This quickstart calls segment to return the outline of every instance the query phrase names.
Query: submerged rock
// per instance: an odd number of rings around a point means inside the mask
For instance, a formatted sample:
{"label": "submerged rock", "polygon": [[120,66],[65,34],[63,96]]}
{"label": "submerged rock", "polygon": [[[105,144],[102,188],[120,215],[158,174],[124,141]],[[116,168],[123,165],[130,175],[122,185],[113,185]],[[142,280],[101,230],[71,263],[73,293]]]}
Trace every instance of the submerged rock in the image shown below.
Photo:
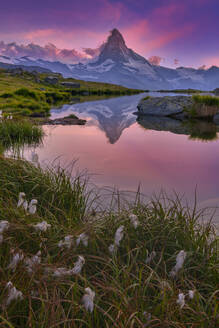
{"label": "submerged rock", "polygon": [[183,113],[184,109],[188,108],[192,106],[193,102],[192,98],[187,96],[168,96],[164,97],[151,97],[144,99],[142,99],[138,105],[138,114],[141,114],[155,116],[172,116],[177,115],[181,113]]}

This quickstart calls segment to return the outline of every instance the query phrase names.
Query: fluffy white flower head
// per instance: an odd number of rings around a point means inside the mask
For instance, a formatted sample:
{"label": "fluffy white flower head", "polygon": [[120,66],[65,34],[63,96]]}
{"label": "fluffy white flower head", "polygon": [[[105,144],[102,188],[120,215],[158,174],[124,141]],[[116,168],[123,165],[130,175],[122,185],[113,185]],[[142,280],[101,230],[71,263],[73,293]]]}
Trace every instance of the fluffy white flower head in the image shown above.
{"label": "fluffy white flower head", "polygon": [[3,221],[0,221],[0,234],[3,234],[4,231],[8,230],[9,226],[9,222],[5,220],[1,220]]}
{"label": "fluffy white flower head", "polygon": [[94,308],[94,304],[95,292],[90,289],[92,288],[88,287],[86,288],[85,289],[85,293],[83,297],[82,296],[82,301],[86,310],[91,312],[92,313]]}
{"label": "fluffy white flower head", "polygon": [[8,266],[8,269],[10,269],[14,272],[16,268],[20,261],[21,262],[24,258],[24,256],[22,252],[20,251],[21,252],[14,253],[14,254],[10,263]]}
{"label": "fluffy white flower head", "polygon": [[193,290],[189,290],[188,294],[190,299],[193,299],[195,294],[195,291]]}
{"label": "fluffy white flower head", "polygon": [[86,248],[88,245],[88,239],[89,239],[86,233],[83,233],[79,235],[76,241],[76,243],[77,247],[80,243],[81,241],[82,243]]}
{"label": "fluffy white flower head", "polygon": [[178,298],[176,302],[178,304],[179,304],[181,309],[184,307],[185,303],[185,295],[183,293],[179,293]]}
{"label": "fluffy white flower head", "polygon": [[8,296],[6,302],[7,307],[13,300],[17,301],[15,300],[21,300],[23,299],[23,295],[22,292],[17,290],[16,287],[14,287],[11,281],[9,281],[6,286],[9,292],[8,291]]}
{"label": "fluffy white flower head", "polygon": [[38,251],[37,254],[29,258],[25,259],[26,268],[28,272],[28,273],[32,274],[35,268],[35,267],[41,263],[41,251]]}
{"label": "fluffy white flower head", "polygon": [[124,227],[123,225],[121,226],[116,230],[114,242],[116,246],[119,246],[120,245],[120,241],[121,241],[124,235]]}
{"label": "fluffy white flower head", "polygon": [[59,247],[68,247],[66,248],[70,249],[73,243],[73,236],[71,235],[67,235],[69,236],[65,236],[64,239],[64,240],[59,241],[58,246]]}
{"label": "fluffy white flower head", "polygon": [[32,215],[36,213],[37,209],[37,205],[38,201],[36,199],[32,199],[28,207],[28,210],[31,215],[32,213]]}
{"label": "fluffy white flower head", "polygon": [[73,269],[71,270],[72,272],[72,274],[79,274],[81,272],[82,268],[85,263],[85,260],[83,256],[78,256],[78,259],[74,265]]}
{"label": "fluffy white flower head", "polygon": [[47,229],[51,228],[51,224],[49,224],[45,221],[42,221],[42,222],[35,225],[33,227],[38,231],[46,232],[47,230]]}
{"label": "fluffy white flower head", "polygon": [[178,254],[176,258],[176,264],[173,268],[170,273],[170,276],[174,277],[183,266],[184,262],[186,258],[187,254],[184,250],[181,250]]}
{"label": "fluffy white flower head", "polygon": [[138,217],[134,214],[133,213],[129,215],[130,220],[135,229],[138,227],[139,223]]}

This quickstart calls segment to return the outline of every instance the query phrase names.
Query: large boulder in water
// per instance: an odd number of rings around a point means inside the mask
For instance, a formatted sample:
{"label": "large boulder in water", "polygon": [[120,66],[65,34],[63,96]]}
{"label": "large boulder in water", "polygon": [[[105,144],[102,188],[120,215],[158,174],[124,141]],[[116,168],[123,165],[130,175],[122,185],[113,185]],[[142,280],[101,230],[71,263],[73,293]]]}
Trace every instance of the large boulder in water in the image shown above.
{"label": "large boulder in water", "polygon": [[193,102],[192,98],[188,96],[167,96],[163,97],[147,97],[141,100],[139,104],[138,105],[138,114],[150,115],[155,116],[173,116],[181,113],[185,110],[183,109],[189,108],[192,106]]}

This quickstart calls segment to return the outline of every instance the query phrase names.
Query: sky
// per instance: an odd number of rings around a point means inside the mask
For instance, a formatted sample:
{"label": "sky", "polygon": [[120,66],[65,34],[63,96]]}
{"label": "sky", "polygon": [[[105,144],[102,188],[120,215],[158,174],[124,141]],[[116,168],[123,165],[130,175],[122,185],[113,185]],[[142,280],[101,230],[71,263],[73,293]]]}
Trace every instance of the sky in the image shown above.
{"label": "sky", "polygon": [[[88,0],[79,1],[73,0],[39,0],[35,1],[25,0],[0,0],[0,41],[4,41],[0,50],[6,47],[7,43],[15,42],[19,45],[23,44],[23,48],[30,43],[37,44],[44,48],[48,43],[47,51],[52,53],[64,48],[64,54],[71,57],[72,49],[74,54],[82,58],[87,56],[87,52],[82,49],[87,48],[98,48],[106,40],[110,30],[117,27],[123,35],[127,45],[138,53],[162,65],[171,67],[186,66],[195,67],[219,65],[219,0]],[[56,45],[53,50],[51,44]],[[18,55],[21,50],[18,48]],[[31,48],[33,52],[37,50]]]}

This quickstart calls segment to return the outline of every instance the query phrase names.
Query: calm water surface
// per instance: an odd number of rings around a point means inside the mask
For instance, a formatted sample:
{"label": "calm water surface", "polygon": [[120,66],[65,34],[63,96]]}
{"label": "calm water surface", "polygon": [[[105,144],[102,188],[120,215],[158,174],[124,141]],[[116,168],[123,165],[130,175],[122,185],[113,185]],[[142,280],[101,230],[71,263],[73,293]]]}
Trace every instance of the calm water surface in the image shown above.
{"label": "calm water surface", "polygon": [[[78,117],[87,119],[87,124],[83,126],[43,126],[46,133],[43,145],[35,149],[39,157],[40,163],[44,165],[50,163],[58,157],[61,164],[65,166],[74,159],[78,159],[77,165],[81,170],[86,169],[92,174],[92,181],[100,187],[107,186],[114,187],[124,190],[136,191],[139,183],[141,184],[141,191],[148,196],[158,192],[163,188],[170,193],[175,191],[181,194],[185,194],[187,199],[193,200],[196,186],[200,206],[218,206],[219,202],[219,140],[214,140],[207,142],[191,138],[177,122],[145,120],[136,123],[137,116],[133,114],[139,101],[144,95],[137,95],[69,105],[65,105],[61,108],[52,111],[52,118],[64,117],[74,112]],[[26,149],[24,155],[27,159],[31,159],[31,149]]]}

